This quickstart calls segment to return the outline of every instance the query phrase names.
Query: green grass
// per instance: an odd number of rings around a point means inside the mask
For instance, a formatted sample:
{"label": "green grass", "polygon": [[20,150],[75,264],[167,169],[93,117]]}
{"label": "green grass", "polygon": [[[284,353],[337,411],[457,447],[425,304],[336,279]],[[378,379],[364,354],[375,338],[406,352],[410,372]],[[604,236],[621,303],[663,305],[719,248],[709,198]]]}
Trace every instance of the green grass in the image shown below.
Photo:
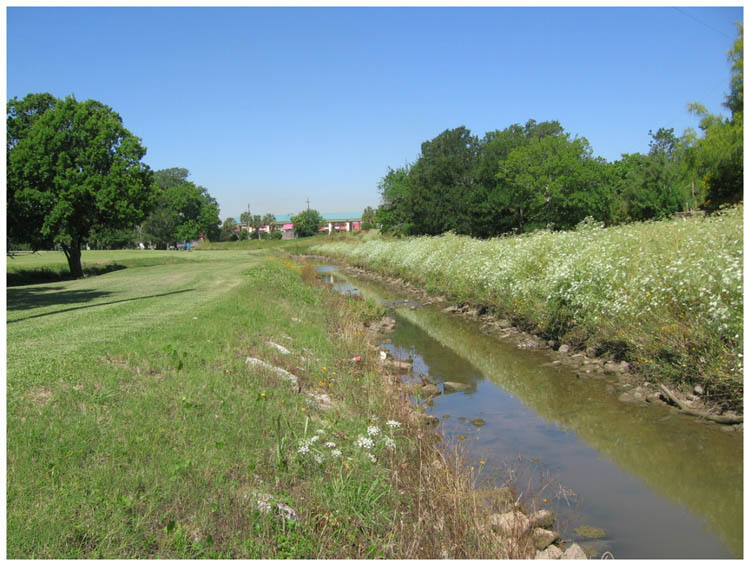
{"label": "green grass", "polygon": [[509,318],[523,329],[579,347],[593,346],[599,353],[627,360],[648,378],[671,383],[702,384],[710,397],[735,409],[741,409],[743,394],[743,281],[743,208],[739,206],[714,216],[624,225],[605,229],[595,225],[582,225],[578,230],[565,232],[538,231],[528,235],[481,240],[450,234],[437,237],[374,240],[359,244],[349,241],[312,246],[311,252],[331,256],[422,284],[430,291],[447,295],[457,302],[471,302],[488,306],[500,316]]}
{"label": "green grass", "polygon": [[[169,262],[137,268],[144,252],[86,252],[83,259],[126,264],[132,267],[85,279],[9,288],[7,310],[7,551],[8,558],[318,558],[437,557],[445,545],[455,557],[500,556],[504,551],[498,542],[472,527],[469,479],[457,468],[451,475],[406,401],[384,383],[361,333],[361,321],[383,314],[375,304],[335,294],[318,284],[311,268],[301,269],[271,250],[190,252],[190,261],[171,262],[187,253],[149,255]],[[244,363],[248,355],[284,368],[300,377],[296,388],[273,372]],[[326,393],[335,402],[331,408],[322,407],[312,396]],[[293,351],[287,356],[265,343],[271,340]],[[283,518],[277,505],[288,505],[297,515]],[[391,418],[403,424],[393,431],[386,424]],[[371,437],[373,447],[360,446],[362,437]]]}
{"label": "green grass", "polygon": [[[85,276],[95,276],[127,268],[180,263],[191,263],[213,259],[207,255],[173,251],[135,250],[125,250],[121,251],[82,251],[82,265]],[[6,258],[7,271],[6,280],[8,286],[15,286],[71,280],[67,262],[62,252],[48,251],[42,251]]]}

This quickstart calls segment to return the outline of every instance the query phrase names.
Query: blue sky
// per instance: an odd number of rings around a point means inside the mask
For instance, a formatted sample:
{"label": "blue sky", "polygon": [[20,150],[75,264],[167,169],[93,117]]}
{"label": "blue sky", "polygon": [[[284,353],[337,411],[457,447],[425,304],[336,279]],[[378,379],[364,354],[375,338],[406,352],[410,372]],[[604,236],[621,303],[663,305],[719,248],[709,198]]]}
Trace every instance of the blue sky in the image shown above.
{"label": "blue sky", "polygon": [[145,160],[152,168],[185,167],[191,171],[190,180],[206,187],[219,202],[222,220],[250,208],[256,214],[299,212],[307,203],[322,212],[351,211],[379,205],[377,185],[389,166],[398,167],[417,158],[421,143],[449,128],[465,125],[476,135],[532,119],[560,121],[568,133],[588,138],[596,154],[615,161],[621,154],[648,150],[648,130],[697,128],[698,120],[687,113],[687,102],[700,101],[715,113],[721,112],[731,73],[725,56],[736,36],[734,22],[743,20],[743,7],[585,8],[427,8],[413,7],[379,8],[144,7],[54,8],[8,7],[7,12],[7,99],[47,91],[60,98],[73,93],[80,100],[94,98],[117,110],[129,130],[142,139],[148,150]]}

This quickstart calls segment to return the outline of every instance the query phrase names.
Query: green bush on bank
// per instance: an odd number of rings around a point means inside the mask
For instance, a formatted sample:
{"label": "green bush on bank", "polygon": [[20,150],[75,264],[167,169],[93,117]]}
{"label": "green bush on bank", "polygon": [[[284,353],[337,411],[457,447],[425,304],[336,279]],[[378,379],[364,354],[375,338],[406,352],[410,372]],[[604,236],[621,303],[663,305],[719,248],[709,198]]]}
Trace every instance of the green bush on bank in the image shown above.
{"label": "green bush on bank", "polygon": [[454,300],[482,303],[527,330],[579,346],[590,346],[628,361],[647,376],[669,382],[701,383],[717,399],[730,400],[734,406],[742,403],[743,276],[743,209],[740,205],[716,215],[637,223],[607,228],[592,222],[581,223],[575,231],[559,232],[539,231],[526,235],[479,240],[450,233],[435,237],[420,237],[397,240],[376,239],[357,245],[347,242],[313,245],[311,251],[344,259],[369,268],[419,282],[432,291],[447,294]]}

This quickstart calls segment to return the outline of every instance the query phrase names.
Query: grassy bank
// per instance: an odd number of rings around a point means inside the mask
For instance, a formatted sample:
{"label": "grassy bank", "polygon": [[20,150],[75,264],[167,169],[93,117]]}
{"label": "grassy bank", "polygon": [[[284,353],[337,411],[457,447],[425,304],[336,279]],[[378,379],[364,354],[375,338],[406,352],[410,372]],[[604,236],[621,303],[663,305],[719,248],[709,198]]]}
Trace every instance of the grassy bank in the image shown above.
{"label": "grassy bank", "polygon": [[741,410],[743,390],[742,370],[743,320],[743,210],[740,206],[715,216],[633,224],[608,228],[588,224],[570,232],[536,232],[528,235],[481,240],[452,235],[391,240],[381,239],[358,244],[345,242],[314,246],[310,250],[418,283],[435,293],[447,294],[451,299],[484,305],[526,330],[582,348],[593,347],[598,354],[626,360],[648,378],[670,383],[701,384],[711,399]]}
{"label": "grassy bank", "polygon": [[[295,266],[275,253],[261,250],[192,252],[195,261],[132,267],[85,279],[9,288],[7,310],[7,550],[8,558],[497,558],[520,553],[493,536],[470,488],[474,479],[469,470],[449,465],[437,452],[433,435],[421,425],[406,398],[388,380],[366,342],[361,323],[382,314],[375,304],[334,294],[318,284],[313,269]],[[249,356],[292,372],[298,379],[295,385],[278,372],[246,363]],[[125,264],[127,252],[110,252],[102,261]],[[269,342],[286,347],[288,355]]]}

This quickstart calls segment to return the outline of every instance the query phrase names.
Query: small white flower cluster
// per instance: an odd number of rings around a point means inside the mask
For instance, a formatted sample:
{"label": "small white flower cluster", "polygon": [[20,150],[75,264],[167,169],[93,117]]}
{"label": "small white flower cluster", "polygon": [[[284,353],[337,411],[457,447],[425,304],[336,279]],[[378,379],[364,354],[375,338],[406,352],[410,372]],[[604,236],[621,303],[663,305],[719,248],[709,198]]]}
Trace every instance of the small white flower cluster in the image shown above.
{"label": "small white flower cluster", "polygon": [[310,438],[302,440],[298,449],[297,452],[301,454],[306,454],[310,453],[310,450],[313,444],[319,440],[319,436],[314,436]]}
{"label": "small white flower cluster", "polygon": [[[366,434],[360,434],[354,442],[353,447],[360,450],[360,456],[372,463],[377,463],[379,455],[384,448],[393,452],[396,448],[396,441],[388,432],[398,430],[402,425],[397,420],[387,420],[384,426],[377,424],[377,417],[372,417],[370,421],[376,421],[366,427]],[[297,452],[300,456],[300,462],[323,464],[327,458],[333,460],[344,459],[344,453],[335,441],[326,439],[328,432],[323,429],[317,429],[314,435],[299,441]],[[345,461],[352,461],[352,457],[346,456]]]}
{"label": "small white flower cluster", "polygon": [[[365,457],[373,463],[377,462],[377,456],[372,452],[377,452],[380,447],[384,447],[392,452],[396,447],[396,440],[383,431],[381,427],[376,424],[372,424],[367,427],[367,435],[359,435],[355,444],[359,448],[365,451]],[[402,423],[392,419],[385,422],[386,427],[392,431],[399,429]],[[373,421],[378,417],[372,417]]]}
{"label": "small white flower cluster", "polygon": [[374,445],[374,442],[372,438],[360,435],[357,440],[356,443],[357,446],[368,450],[372,449]]}

